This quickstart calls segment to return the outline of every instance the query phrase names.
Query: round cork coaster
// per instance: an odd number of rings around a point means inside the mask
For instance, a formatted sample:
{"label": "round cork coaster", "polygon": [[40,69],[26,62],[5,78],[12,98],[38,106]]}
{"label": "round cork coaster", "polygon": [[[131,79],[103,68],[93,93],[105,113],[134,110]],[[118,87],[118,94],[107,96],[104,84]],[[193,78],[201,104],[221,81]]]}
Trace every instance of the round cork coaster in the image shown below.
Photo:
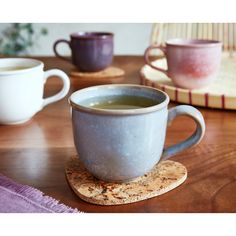
{"label": "round cork coaster", "polygon": [[91,175],[85,168],[77,156],[74,156],[67,162],[65,170],[67,179],[71,187],[78,196],[85,201],[95,204],[102,205],[115,205],[126,204],[136,202],[154,197],[165,193],[177,187],[185,181],[187,177],[187,169],[181,164],[177,162],[171,161],[165,161],[161,162],[157,165],[148,173],[141,177],[139,177],[134,180],[130,182],[122,183],[110,183],[99,180]]}
{"label": "round cork coaster", "polygon": [[104,70],[97,72],[85,72],[73,71],[69,74],[72,76],[80,78],[88,78],[101,79],[114,78],[124,76],[125,72],[122,69],[114,67],[109,67]]}

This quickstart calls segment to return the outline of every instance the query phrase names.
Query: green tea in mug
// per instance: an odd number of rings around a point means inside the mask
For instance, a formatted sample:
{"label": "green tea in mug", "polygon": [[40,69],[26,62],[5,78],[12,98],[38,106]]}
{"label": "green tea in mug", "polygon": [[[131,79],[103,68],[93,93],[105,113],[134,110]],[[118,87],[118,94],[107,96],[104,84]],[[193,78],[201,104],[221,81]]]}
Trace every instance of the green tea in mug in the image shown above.
{"label": "green tea in mug", "polygon": [[153,106],[158,104],[158,102],[150,98],[139,96],[131,96],[124,95],[120,96],[107,96],[96,98],[92,98],[84,101],[82,105],[93,108],[102,109],[115,110],[132,109],[136,109],[148,107]]}

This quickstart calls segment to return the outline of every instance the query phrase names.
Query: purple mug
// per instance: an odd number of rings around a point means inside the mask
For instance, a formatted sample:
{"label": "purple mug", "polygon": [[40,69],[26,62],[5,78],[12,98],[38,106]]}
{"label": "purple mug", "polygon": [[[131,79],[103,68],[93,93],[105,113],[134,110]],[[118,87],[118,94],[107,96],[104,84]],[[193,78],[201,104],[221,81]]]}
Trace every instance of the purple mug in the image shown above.
{"label": "purple mug", "polygon": [[[70,35],[71,40],[70,41],[63,39],[58,40],[54,43],[53,48],[55,55],[60,58],[72,62],[76,66],[79,71],[86,72],[95,72],[100,71],[108,67],[112,63],[113,57],[113,33],[105,32],[77,32],[79,33],[74,33]],[[57,45],[62,42],[68,44],[71,49],[72,55],[72,60],[60,55],[57,51]]]}

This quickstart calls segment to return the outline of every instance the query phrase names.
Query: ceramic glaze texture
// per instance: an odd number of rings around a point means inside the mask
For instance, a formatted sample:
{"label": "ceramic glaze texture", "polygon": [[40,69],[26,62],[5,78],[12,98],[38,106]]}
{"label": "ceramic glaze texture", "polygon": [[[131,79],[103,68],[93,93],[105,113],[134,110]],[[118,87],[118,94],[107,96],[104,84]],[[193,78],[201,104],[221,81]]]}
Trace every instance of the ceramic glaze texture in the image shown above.
{"label": "ceramic glaze texture", "polygon": [[[22,73],[16,76],[10,75],[0,76],[0,113],[1,111],[0,118],[0,123],[17,123],[22,121],[30,119],[32,115],[39,111],[42,107],[43,87],[43,72],[41,68],[39,68],[34,71],[30,71],[22,74]],[[32,76],[36,79],[31,80]]]}
{"label": "ceramic glaze texture", "polygon": [[109,66],[112,62],[113,56],[113,36],[109,35],[103,38],[104,37],[99,37],[95,35],[91,35],[94,37],[84,36],[84,38],[77,37],[72,35],[71,38],[72,60],[74,65],[78,67],[80,71],[83,71],[94,72],[102,70]]}
{"label": "ceramic glaze texture", "polygon": [[[25,122],[31,118],[39,111],[45,106],[49,104],[57,101],[63,98],[69,92],[70,82],[68,76],[63,72],[56,69],[43,72],[43,63],[37,60],[32,59],[16,58],[10,58],[8,59],[0,59],[0,68],[18,66],[22,67],[26,67],[26,69],[11,71],[0,71],[0,124],[19,124]],[[44,85],[48,77],[53,75],[58,76],[63,82],[63,88],[59,93],[45,99],[43,97]]]}
{"label": "ceramic glaze texture", "polygon": [[[216,78],[218,73],[221,61],[221,56],[222,46],[221,42],[212,40],[198,40],[176,39],[171,39],[166,41],[166,47],[159,46],[153,45],[147,48],[145,52],[145,58],[146,62],[149,66],[166,74],[168,77],[172,79],[173,83],[178,87],[189,89],[198,89],[207,86],[213,82]],[[163,51],[166,57],[168,66],[167,70],[156,66],[151,63],[149,59],[149,54],[150,50],[157,48]]]}
{"label": "ceramic glaze texture", "polygon": [[[71,40],[69,41],[63,39],[57,40],[54,44],[53,48],[55,55],[65,60],[70,61],[76,66],[79,71],[84,72],[95,72],[100,71],[106,68],[111,65],[113,58],[113,34],[106,32],[79,32],[70,35]],[[60,55],[57,51],[57,45],[60,43],[64,43],[68,44],[71,49],[72,56],[71,60],[65,57]]]}
{"label": "ceramic glaze texture", "polygon": [[167,108],[162,109],[148,114],[127,116],[101,115],[96,114],[92,115],[78,111],[73,110],[73,125],[75,144],[79,155],[88,170],[100,179],[108,181],[116,180],[117,181],[128,180],[143,175],[148,171],[159,161],[162,154],[164,143],[166,130],[167,114],[168,116]]}
{"label": "ceramic glaze texture", "polygon": [[219,70],[221,59],[221,47],[210,47],[204,48],[206,47],[201,48],[195,47],[175,47],[169,46],[171,47],[167,47],[166,53],[168,66],[168,76],[172,79],[176,86],[186,88],[194,89],[204,87],[210,84],[216,77]]}
{"label": "ceramic glaze texture", "polygon": [[[178,152],[196,144],[201,140],[205,130],[205,126],[203,118],[200,112],[191,106],[180,106],[173,108],[168,112],[167,107],[169,100],[168,96],[164,92],[148,87],[136,85],[105,85],[101,86],[96,86],[80,90],[72,94],[69,100],[72,107],[72,119],[74,139],[75,144],[79,157],[89,172],[100,179],[111,182],[125,182],[137,177],[141,176],[152,169],[161,159],[166,159]],[[115,110],[99,109],[83,105],[87,99],[94,99],[110,95],[139,96],[153,99],[158,104],[149,107],[134,109],[123,109]],[[165,139],[167,123],[171,121],[178,115],[187,115],[194,119],[197,125],[196,131],[190,138],[163,151]]]}

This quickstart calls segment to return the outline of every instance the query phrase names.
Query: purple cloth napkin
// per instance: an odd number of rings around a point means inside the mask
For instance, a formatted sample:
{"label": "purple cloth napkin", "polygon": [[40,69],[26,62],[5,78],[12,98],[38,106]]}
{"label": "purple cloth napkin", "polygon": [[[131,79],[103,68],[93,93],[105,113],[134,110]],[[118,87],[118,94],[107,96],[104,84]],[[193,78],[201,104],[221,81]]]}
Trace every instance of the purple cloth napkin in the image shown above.
{"label": "purple cloth napkin", "polygon": [[61,204],[56,200],[48,196],[46,196],[40,191],[36,189],[26,185],[22,185],[17,183],[10,179],[0,174],[0,212],[3,213],[76,213],[80,212],[76,209],[73,209],[63,204]]}

